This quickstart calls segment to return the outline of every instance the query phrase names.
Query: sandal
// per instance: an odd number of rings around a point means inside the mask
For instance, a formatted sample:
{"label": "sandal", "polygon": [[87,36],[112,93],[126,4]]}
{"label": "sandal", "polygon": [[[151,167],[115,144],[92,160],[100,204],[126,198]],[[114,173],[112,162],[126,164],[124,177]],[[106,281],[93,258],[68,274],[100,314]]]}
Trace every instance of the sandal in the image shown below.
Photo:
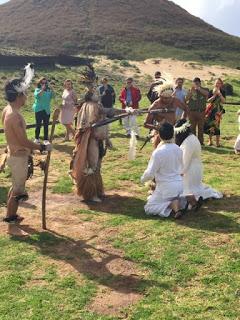
{"label": "sandal", "polygon": [[196,212],[202,207],[203,203],[204,202],[202,197],[199,197],[199,198],[195,205],[192,206],[192,210]]}
{"label": "sandal", "polygon": [[175,212],[174,218],[177,219],[181,219],[184,213],[183,211],[185,210],[177,210],[179,211]]}

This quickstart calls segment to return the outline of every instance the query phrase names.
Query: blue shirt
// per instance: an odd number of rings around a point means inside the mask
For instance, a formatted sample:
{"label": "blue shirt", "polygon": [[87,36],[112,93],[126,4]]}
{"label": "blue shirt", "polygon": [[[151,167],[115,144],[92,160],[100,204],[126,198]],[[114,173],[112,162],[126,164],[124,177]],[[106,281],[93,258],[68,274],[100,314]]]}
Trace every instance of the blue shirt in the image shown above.
{"label": "blue shirt", "polygon": [[[185,99],[187,95],[187,93],[185,89],[182,89],[176,88],[174,94],[177,99],[184,103],[185,101]],[[176,111],[176,116],[177,118],[181,118],[182,114],[183,114],[183,110],[179,108],[177,108]]]}
{"label": "blue shirt", "polygon": [[47,114],[50,114],[50,105],[51,101],[54,96],[54,95],[53,91],[49,90],[48,91],[44,91],[42,95],[40,95],[38,94],[42,91],[41,90],[40,88],[36,88],[34,94],[35,100],[33,106],[33,110],[35,113],[41,111],[45,110]]}
{"label": "blue shirt", "polygon": [[126,89],[126,102],[127,106],[128,104],[132,104],[132,98],[131,89]]}

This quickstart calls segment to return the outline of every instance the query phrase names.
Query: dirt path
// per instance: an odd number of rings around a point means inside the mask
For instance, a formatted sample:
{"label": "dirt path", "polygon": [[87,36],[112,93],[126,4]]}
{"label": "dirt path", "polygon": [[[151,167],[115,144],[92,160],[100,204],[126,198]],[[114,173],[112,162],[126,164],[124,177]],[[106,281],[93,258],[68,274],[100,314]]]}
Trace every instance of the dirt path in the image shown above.
{"label": "dirt path", "polygon": [[[219,77],[223,78],[231,76],[238,78],[240,77],[240,70],[229,68],[224,66],[216,65],[210,66],[199,63],[192,61],[181,61],[176,59],[156,58],[154,59],[148,59],[144,61],[129,61],[130,64],[136,66],[140,71],[140,76],[148,75],[153,77],[155,72],[159,69],[162,73],[163,77],[172,78],[172,80],[178,77],[183,77],[186,79],[191,80],[197,76],[204,80],[208,80],[215,79]],[[98,66],[106,66],[111,67],[114,63],[114,62],[104,57],[99,57]],[[122,67],[120,71],[127,76],[132,76],[137,70]]]}
{"label": "dirt path", "polygon": [[[111,244],[111,238],[117,235],[118,228],[109,227],[103,228],[105,216],[100,214],[95,216],[89,222],[87,218],[87,210],[105,211],[108,212],[120,200],[119,197],[131,196],[125,192],[123,194],[112,192],[108,194],[110,200],[100,205],[90,207],[86,204],[80,201],[78,197],[72,194],[68,195],[48,194],[47,203],[47,210],[48,214],[47,219],[48,233],[60,240],[53,246],[49,249],[44,249],[40,247],[35,248],[39,251],[53,263],[55,264],[61,273],[67,274],[71,272],[86,276],[90,276],[93,281],[98,284],[98,290],[88,309],[97,313],[125,318],[127,317],[126,308],[136,303],[143,297],[137,288],[146,282],[144,275],[132,261],[124,258],[124,251],[114,248]],[[22,229],[30,234],[42,233],[40,212],[41,204],[41,192],[36,192],[31,194],[31,199],[19,209],[19,213],[25,217]],[[0,234],[6,234],[7,228],[1,221],[0,226]],[[5,208],[0,208],[0,214],[3,215]],[[82,210],[82,215],[76,212]]]}

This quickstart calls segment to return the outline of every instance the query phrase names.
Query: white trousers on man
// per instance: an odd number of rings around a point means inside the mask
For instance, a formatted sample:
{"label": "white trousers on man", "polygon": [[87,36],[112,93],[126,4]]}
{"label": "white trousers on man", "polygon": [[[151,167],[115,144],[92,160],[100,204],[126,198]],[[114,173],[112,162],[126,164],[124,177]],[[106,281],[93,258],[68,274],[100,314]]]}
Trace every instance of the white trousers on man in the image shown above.
{"label": "white trousers on man", "polygon": [[123,125],[127,133],[127,134],[131,134],[131,130],[132,131],[136,134],[134,135],[139,135],[139,130],[137,122],[137,116],[135,115],[130,115],[130,116],[123,118]]}

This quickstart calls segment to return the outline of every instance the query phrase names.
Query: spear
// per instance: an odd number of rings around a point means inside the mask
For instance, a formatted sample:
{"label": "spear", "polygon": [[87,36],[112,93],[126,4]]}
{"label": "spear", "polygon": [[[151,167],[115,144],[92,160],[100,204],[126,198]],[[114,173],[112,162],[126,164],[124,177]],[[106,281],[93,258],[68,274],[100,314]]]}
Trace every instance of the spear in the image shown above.
{"label": "spear", "polygon": [[[117,116],[112,117],[114,118],[106,119],[102,120],[93,124],[92,124],[91,128],[96,128],[101,127],[129,116],[132,114],[130,113],[124,113]],[[148,110],[150,109],[134,110],[134,111],[133,115],[152,114],[159,114],[170,113],[175,112],[175,109],[174,109],[162,108],[164,109]]]}

